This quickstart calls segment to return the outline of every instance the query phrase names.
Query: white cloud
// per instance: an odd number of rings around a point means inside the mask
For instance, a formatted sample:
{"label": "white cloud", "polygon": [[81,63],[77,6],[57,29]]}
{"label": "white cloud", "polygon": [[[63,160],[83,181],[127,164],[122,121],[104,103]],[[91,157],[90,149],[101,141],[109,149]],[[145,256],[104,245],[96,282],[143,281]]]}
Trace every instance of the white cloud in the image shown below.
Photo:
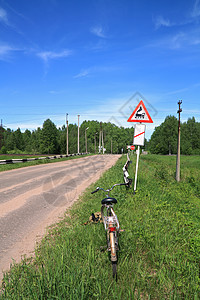
{"label": "white cloud", "polygon": [[9,57],[11,53],[11,52],[15,51],[19,51],[21,49],[14,48],[8,45],[0,45],[0,60],[6,61]]}
{"label": "white cloud", "polygon": [[7,12],[2,8],[0,6],[0,22],[2,22],[6,24],[8,24]]}
{"label": "white cloud", "polygon": [[153,19],[154,25],[155,23],[155,28],[157,29],[161,27],[169,27],[176,26],[181,27],[186,25],[195,24],[197,20],[200,16],[200,0],[195,0],[192,8],[187,17],[183,17],[181,21],[178,21],[172,22],[168,19],[167,19],[160,15]]}
{"label": "white cloud", "polygon": [[95,26],[91,28],[90,31],[92,33],[98,37],[103,38],[105,38],[106,37],[103,29],[102,26]]}
{"label": "white cloud", "polygon": [[69,50],[65,50],[61,52],[46,51],[37,53],[37,56],[41,58],[45,63],[49,63],[47,62],[52,59],[57,59],[66,57],[70,55],[71,55],[72,52]]}
{"label": "white cloud", "polygon": [[120,71],[121,69],[119,67],[113,66],[108,66],[99,65],[95,66],[91,66],[90,68],[81,70],[78,74],[73,77],[73,78],[77,78],[86,77],[92,74],[95,75],[98,73],[103,73]]}
{"label": "white cloud", "polygon": [[199,0],[195,0],[195,1],[191,15],[191,17],[196,18],[200,16],[200,1]]}
{"label": "white cloud", "polygon": [[166,27],[170,27],[174,25],[175,24],[171,23],[169,19],[165,19],[161,16],[158,16],[154,21],[156,29],[157,29],[163,26]]}
{"label": "white cloud", "polygon": [[74,76],[74,78],[78,78],[85,77],[89,75],[89,70],[83,70],[81,71],[80,72],[80,73]]}
{"label": "white cloud", "polygon": [[1,45],[0,48],[0,56],[2,56],[8,54],[9,52],[13,50],[12,47],[5,45]]}
{"label": "white cloud", "polygon": [[22,132],[23,132],[27,129],[31,131],[33,131],[37,129],[38,127],[42,128],[42,126],[43,122],[39,123],[40,122],[36,123],[38,122],[33,123],[29,122],[31,123],[9,123],[5,126],[7,126],[7,128],[11,128],[13,130],[17,130],[19,127]]}
{"label": "white cloud", "polygon": [[185,49],[192,46],[194,47],[199,45],[200,44],[200,40],[199,35],[200,35],[200,31],[199,29],[195,30],[194,29],[192,30],[184,31],[180,31],[163,37],[155,41],[148,45],[148,47],[163,47],[166,49],[176,50],[177,49]]}
{"label": "white cloud", "polygon": [[184,92],[189,90],[189,87],[184,88],[171,91],[166,93],[166,95],[173,95],[176,94],[174,95],[180,94]]}
{"label": "white cloud", "polygon": [[193,46],[197,46],[200,44],[199,31],[200,30],[194,30],[186,32],[181,32],[174,35],[169,42],[170,47],[173,49],[178,49],[182,47]]}
{"label": "white cloud", "polygon": [[63,93],[63,91],[59,90],[61,91],[51,90],[48,92],[51,94],[55,94],[55,95]]}
{"label": "white cloud", "polygon": [[107,47],[106,41],[102,39],[97,39],[99,40],[95,43],[92,43],[88,45],[87,45],[86,49],[90,51],[92,50],[93,51],[98,51],[105,50]]}
{"label": "white cloud", "polygon": [[182,32],[176,34],[172,37],[171,42],[171,48],[173,49],[177,49],[181,47],[184,41],[186,41],[187,37],[186,39],[186,34]]}

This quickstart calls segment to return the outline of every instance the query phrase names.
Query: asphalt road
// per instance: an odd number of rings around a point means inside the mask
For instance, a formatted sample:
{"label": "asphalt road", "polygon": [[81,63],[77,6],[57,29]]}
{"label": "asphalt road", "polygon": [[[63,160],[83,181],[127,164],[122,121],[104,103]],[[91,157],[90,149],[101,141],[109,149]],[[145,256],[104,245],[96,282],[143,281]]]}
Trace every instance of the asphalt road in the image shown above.
{"label": "asphalt road", "polygon": [[47,226],[58,221],[63,216],[65,212],[78,198],[85,188],[98,179],[102,173],[113,165],[120,156],[118,155],[96,155],[67,161],[42,165],[34,166],[2,172],[0,174],[0,280],[2,277],[2,271],[8,270],[13,258],[17,263],[25,253],[28,256],[33,255],[35,247],[37,243],[45,233]]}

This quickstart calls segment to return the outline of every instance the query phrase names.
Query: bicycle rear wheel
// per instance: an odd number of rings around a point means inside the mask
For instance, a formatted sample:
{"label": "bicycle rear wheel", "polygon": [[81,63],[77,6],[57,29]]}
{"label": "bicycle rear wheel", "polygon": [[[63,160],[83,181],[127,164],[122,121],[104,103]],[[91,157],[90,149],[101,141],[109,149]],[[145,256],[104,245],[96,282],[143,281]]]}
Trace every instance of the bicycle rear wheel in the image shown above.
{"label": "bicycle rear wheel", "polygon": [[116,232],[111,232],[109,233],[110,243],[111,256],[110,259],[111,257],[112,268],[112,272],[113,278],[115,278],[117,282],[117,250],[116,246],[117,244],[117,239]]}
{"label": "bicycle rear wheel", "polygon": [[112,262],[112,268],[113,278],[115,278],[117,282],[117,262]]}

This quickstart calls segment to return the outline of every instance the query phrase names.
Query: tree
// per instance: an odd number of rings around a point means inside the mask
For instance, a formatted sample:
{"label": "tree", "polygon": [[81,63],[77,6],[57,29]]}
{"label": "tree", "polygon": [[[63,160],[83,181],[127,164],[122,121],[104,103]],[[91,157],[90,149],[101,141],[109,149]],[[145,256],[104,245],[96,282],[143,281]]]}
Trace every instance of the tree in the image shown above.
{"label": "tree", "polygon": [[59,151],[59,147],[57,138],[58,136],[58,131],[54,123],[49,119],[47,119],[43,124],[43,126],[40,137],[40,150],[42,153],[53,154],[60,152]]}
{"label": "tree", "polygon": [[8,129],[4,132],[4,144],[7,151],[12,150],[14,149],[14,145],[13,132],[10,128],[6,128]]}
{"label": "tree", "polygon": [[164,121],[160,126],[156,127],[152,135],[148,146],[151,153],[159,154],[175,154],[177,151],[177,130],[178,122],[176,117],[172,116],[167,116]]}
{"label": "tree", "polygon": [[32,152],[31,137],[31,131],[27,129],[23,134],[24,146],[26,152],[30,153]]}
{"label": "tree", "polygon": [[[177,136],[178,120],[173,116],[167,116],[164,122],[160,126],[156,127],[150,139],[148,147],[152,153],[159,154],[157,153],[164,154],[177,154]],[[196,122],[194,117],[188,119],[188,121],[181,124],[181,154],[189,155],[194,154],[200,154],[200,123]]]}
{"label": "tree", "polygon": [[33,131],[31,137],[31,141],[32,151],[35,155],[37,153],[41,153],[40,150],[40,140],[42,139],[41,134],[42,136],[42,130],[39,126],[37,129],[38,130]]}
{"label": "tree", "polygon": [[[20,151],[24,151],[30,153],[43,153],[41,154],[59,153],[63,154],[66,153],[66,127],[64,124],[61,128],[57,129],[55,124],[48,118],[43,124],[42,130],[40,127],[33,131],[26,130],[23,134],[19,128],[15,131],[8,129],[3,132],[4,136],[3,137],[6,151],[11,151],[19,149]],[[79,138],[80,142],[80,152],[85,152],[86,149],[85,144],[85,131],[88,126],[89,128],[87,131],[87,148],[88,152],[95,153],[95,144],[96,146],[96,153],[98,153],[99,137],[101,126],[103,131],[104,148],[106,148],[106,153],[111,153],[111,146],[112,148],[112,153],[117,154],[117,153],[126,152],[126,146],[133,144],[134,127],[129,128],[119,127],[109,122],[100,123],[100,122],[92,120],[93,121],[83,121],[80,127],[80,134]],[[145,140],[144,148],[149,147],[156,153],[167,153],[169,150],[169,145],[164,145],[167,139],[166,135],[172,136],[173,133],[170,133],[172,122],[166,118],[166,123],[156,128],[149,143]],[[77,124],[69,124],[69,153],[77,153],[78,131]],[[199,123],[195,123],[198,134],[200,133]],[[172,144],[173,138],[170,144]],[[194,141],[196,144],[196,139]]]}
{"label": "tree", "polygon": [[25,144],[24,143],[23,135],[19,127],[14,133],[14,142],[15,148],[20,150],[23,151],[24,149]]}
{"label": "tree", "polygon": [[200,123],[196,122],[194,117],[190,118],[189,118],[187,122],[184,122],[181,126],[181,153],[188,155],[195,154],[200,154]]}

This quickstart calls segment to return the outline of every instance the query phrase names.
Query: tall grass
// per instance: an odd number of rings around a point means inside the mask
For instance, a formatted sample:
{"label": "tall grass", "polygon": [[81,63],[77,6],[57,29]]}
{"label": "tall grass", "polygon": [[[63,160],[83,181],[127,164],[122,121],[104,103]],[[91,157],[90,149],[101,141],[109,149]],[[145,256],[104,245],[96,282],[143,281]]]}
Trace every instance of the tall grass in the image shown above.
{"label": "tall grass", "polygon": [[[49,232],[37,249],[34,260],[24,259],[20,264],[14,265],[9,273],[5,274],[0,298],[5,299],[200,299],[199,283],[200,215],[199,157],[182,157],[182,180],[179,184],[174,180],[175,157],[167,157],[151,155],[141,157],[139,168],[138,189],[134,196],[132,188],[128,191],[123,187],[116,187],[111,196],[118,198],[118,202],[115,208],[122,228],[126,231],[120,234],[120,247],[118,263],[118,282],[113,280],[111,266],[107,252],[101,252],[100,247],[106,245],[105,232],[102,224],[85,224],[92,212],[100,211],[100,201],[105,195],[101,192],[91,195],[90,193],[97,185],[106,188],[123,181],[122,168],[125,161],[125,157],[119,160],[116,165],[103,175],[96,184],[91,186],[76,204],[71,209],[67,211],[66,215],[60,223],[50,228]],[[134,177],[135,158],[133,158],[133,164],[130,168],[130,174]]]}

